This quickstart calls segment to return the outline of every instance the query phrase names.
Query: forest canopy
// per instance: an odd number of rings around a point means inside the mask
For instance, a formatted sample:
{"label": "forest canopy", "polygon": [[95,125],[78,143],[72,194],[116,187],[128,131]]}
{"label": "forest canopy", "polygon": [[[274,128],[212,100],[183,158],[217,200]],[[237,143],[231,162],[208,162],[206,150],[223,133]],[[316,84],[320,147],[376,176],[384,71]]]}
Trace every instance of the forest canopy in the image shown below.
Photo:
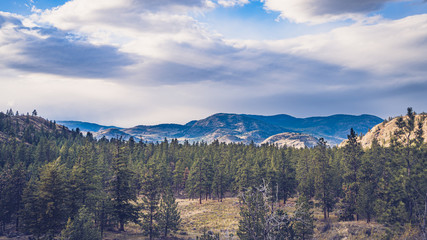
{"label": "forest canopy", "polygon": [[[180,220],[174,198],[185,198],[198,199],[200,204],[209,199],[221,201],[226,197],[252,192],[252,199],[260,198],[253,191],[263,183],[270,187],[269,196],[276,196],[268,201],[285,202],[291,197],[299,197],[298,216],[312,222],[311,201],[321,210],[325,221],[329,219],[332,212],[336,212],[340,221],[364,220],[368,222],[375,221],[398,230],[408,223],[418,230],[419,236],[426,236],[427,178],[427,147],[422,138],[422,131],[413,119],[415,113],[408,109],[407,118],[400,119],[392,143],[389,147],[382,147],[375,140],[369,149],[362,149],[353,130],[349,132],[347,144],[341,148],[328,146],[324,139],[319,139],[317,147],[297,149],[266,144],[262,145],[213,142],[209,144],[202,142],[195,143],[183,142],[174,139],[156,143],[117,139],[94,139],[90,133],[82,134],[78,129],[71,131],[62,126],[38,116],[35,110],[32,115],[19,115],[11,110],[0,114],[0,235],[15,231],[39,237],[50,238],[61,236],[67,239],[100,239],[105,232],[111,230],[124,231],[127,223],[133,222],[141,225],[141,229],[151,238],[165,236],[178,228]],[[312,235],[312,229],[306,229],[297,221],[286,223],[286,239],[295,238],[300,234]],[[415,135],[405,140],[408,134]]]}

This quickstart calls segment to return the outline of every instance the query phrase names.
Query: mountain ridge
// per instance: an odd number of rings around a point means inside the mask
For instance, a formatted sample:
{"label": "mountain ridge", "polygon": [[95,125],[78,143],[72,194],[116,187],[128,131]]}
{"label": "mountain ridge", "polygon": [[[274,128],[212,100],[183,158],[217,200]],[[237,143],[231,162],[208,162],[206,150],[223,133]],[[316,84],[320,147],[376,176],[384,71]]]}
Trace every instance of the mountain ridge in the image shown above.
{"label": "mountain ridge", "polygon": [[[217,139],[226,142],[239,142],[247,144],[253,142],[257,144],[262,144],[268,138],[278,134],[285,133],[299,133],[301,137],[301,142],[316,139],[321,137],[325,139],[332,145],[337,145],[343,141],[351,128],[355,129],[357,133],[365,133],[374,126],[384,120],[373,115],[365,114],[359,115],[337,114],[329,116],[319,117],[298,118],[285,114],[280,114],[269,116],[246,114],[222,113],[217,113],[203,119],[191,121],[185,124],[178,124],[170,123],[154,125],[139,125],[129,128],[122,128],[78,121],[57,121],[62,124],[71,129],[82,126],[81,131],[93,129],[93,133],[95,137],[100,138],[105,137],[109,138],[121,136],[126,139],[132,137],[145,141],[152,142],[161,141],[165,138],[175,138],[181,141],[187,140],[191,142],[211,142]],[[281,145],[286,144],[286,136],[292,136],[285,134],[280,137]],[[298,144],[294,134],[292,137],[292,145]],[[276,144],[273,140],[270,144]],[[308,145],[312,146],[312,142]]]}

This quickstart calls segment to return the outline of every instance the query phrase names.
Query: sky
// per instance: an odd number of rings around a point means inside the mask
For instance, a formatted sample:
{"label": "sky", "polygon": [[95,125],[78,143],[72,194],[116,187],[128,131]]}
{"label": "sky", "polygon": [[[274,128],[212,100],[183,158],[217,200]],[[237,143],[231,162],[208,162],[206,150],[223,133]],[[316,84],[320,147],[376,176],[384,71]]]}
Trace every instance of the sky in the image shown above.
{"label": "sky", "polygon": [[427,111],[427,1],[421,0],[155,0],[1,0],[0,5],[0,110],[4,112],[10,108],[21,113],[31,112],[35,108],[41,116],[53,120],[78,120],[125,127],[163,123],[184,123],[220,112],[270,115],[287,114],[298,117],[325,116],[336,114],[372,114],[383,118],[405,114],[407,106],[418,112]]}

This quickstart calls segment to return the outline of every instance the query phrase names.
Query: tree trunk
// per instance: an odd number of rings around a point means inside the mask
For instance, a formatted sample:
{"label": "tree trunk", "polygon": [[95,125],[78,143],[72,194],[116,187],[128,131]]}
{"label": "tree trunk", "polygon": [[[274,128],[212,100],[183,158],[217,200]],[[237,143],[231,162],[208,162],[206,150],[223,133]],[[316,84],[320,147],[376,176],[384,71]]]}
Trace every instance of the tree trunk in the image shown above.
{"label": "tree trunk", "polygon": [[323,210],[324,216],[324,220],[328,219],[327,218],[327,210],[325,206]]}
{"label": "tree trunk", "polygon": [[103,237],[105,222],[105,203],[106,202],[102,201],[102,205],[101,218],[100,226],[101,236],[101,240]]}
{"label": "tree trunk", "polygon": [[150,240],[154,239],[153,238],[153,210],[151,206],[150,209],[150,223],[149,232],[149,236]]}
{"label": "tree trunk", "polygon": [[119,231],[122,232],[124,231],[124,222],[122,218],[120,221],[120,226]]}
{"label": "tree trunk", "polygon": [[168,218],[168,213],[166,216],[166,221],[164,222],[166,222],[164,234],[164,237],[167,238],[168,230],[169,219]]}
{"label": "tree trunk", "polygon": [[427,193],[426,191],[425,202],[425,207],[423,219],[422,230],[424,239],[427,239],[426,226],[427,210]]}

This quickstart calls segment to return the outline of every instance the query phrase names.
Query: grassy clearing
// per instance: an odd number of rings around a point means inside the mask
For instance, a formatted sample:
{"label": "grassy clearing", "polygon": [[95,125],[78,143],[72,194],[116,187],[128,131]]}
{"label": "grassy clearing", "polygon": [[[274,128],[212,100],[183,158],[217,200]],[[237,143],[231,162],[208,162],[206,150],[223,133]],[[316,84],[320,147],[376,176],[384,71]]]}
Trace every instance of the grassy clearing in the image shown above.
{"label": "grassy clearing", "polygon": [[[237,239],[236,234],[240,217],[239,212],[240,210],[237,198],[225,198],[222,203],[215,200],[204,201],[201,205],[197,200],[181,199],[177,199],[182,221],[180,229],[173,235],[181,239],[194,239],[202,234],[204,228],[215,233],[220,233],[221,239],[231,239]],[[413,236],[419,236],[419,233],[413,228],[406,226],[402,235],[390,238],[391,230],[389,228],[377,223],[371,223],[367,224],[365,221],[339,222],[334,213],[330,213],[330,222],[326,224],[323,220],[323,215],[320,209],[314,208],[314,215],[316,222],[314,239],[327,240],[333,239],[336,240],[342,239],[351,240],[374,239],[418,239]],[[142,233],[140,226],[131,223],[126,226],[126,233],[105,232],[104,239],[111,240],[125,240],[148,239]],[[279,207],[283,209],[292,217],[295,210],[296,198],[291,198],[285,204],[281,203]],[[28,239],[27,237],[15,238],[7,238],[3,236],[0,240],[13,239]],[[232,234],[232,238],[228,235]]]}
{"label": "grassy clearing", "polygon": [[181,214],[182,221],[181,226],[182,232],[186,232],[189,236],[193,237],[202,233],[204,228],[220,234],[222,236],[229,232],[235,236],[238,226],[238,222],[240,218],[239,211],[240,211],[237,198],[225,198],[222,203],[215,200],[202,201],[204,203],[199,204],[198,200],[181,199],[177,200]]}

